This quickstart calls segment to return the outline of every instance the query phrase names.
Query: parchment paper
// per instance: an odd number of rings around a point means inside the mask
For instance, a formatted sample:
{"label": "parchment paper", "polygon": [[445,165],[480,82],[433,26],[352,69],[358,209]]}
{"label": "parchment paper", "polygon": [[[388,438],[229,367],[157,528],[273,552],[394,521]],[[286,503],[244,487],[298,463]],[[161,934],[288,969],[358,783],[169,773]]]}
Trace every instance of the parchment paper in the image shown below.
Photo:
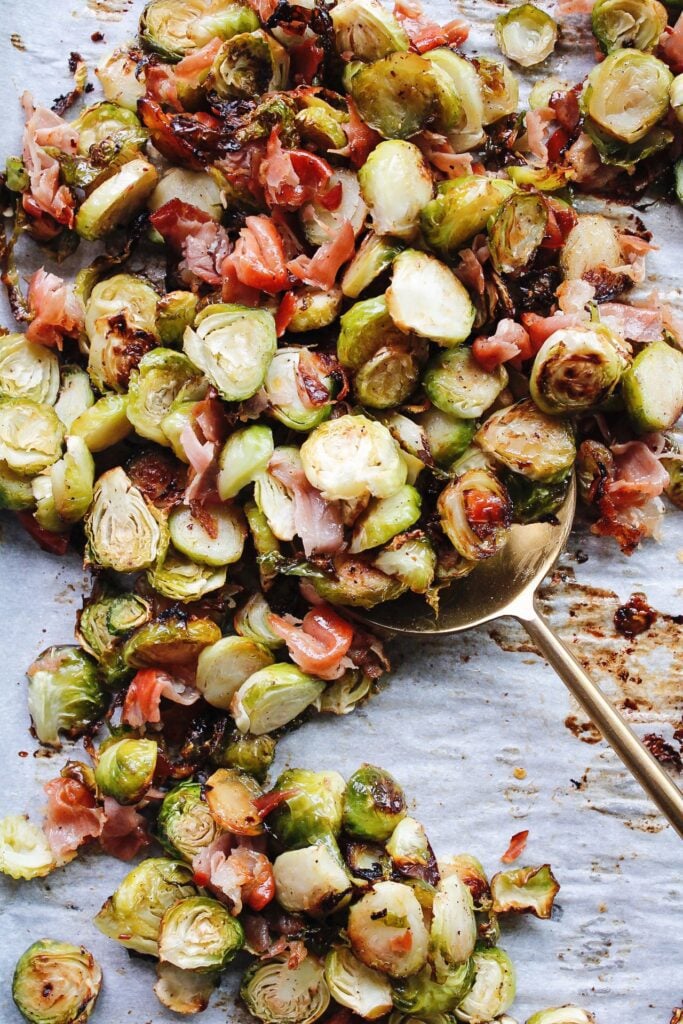
{"label": "parchment paper", "polygon": [[[575,1001],[595,1011],[600,1024],[668,1024],[673,1006],[683,1005],[681,845],[603,742],[579,742],[596,739],[581,713],[514,624],[502,623],[447,641],[394,644],[395,672],[383,692],[360,711],[346,718],[319,718],[281,742],[277,764],[339,769],[346,776],[364,759],[386,766],[403,783],[439,854],[470,851],[493,873],[512,833],[529,828],[530,836],[523,863],[551,862],[563,887],[551,922],[522,919],[506,925],[502,941],[518,967],[518,997],[513,1013],[522,1022],[535,1008]],[[640,730],[671,737],[673,723],[680,721],[683,690],[680,627],[669,617],[681,613],[682,515],[670,512],[661,545],[649,544],[630,559],[579,528],[546,593],[546,609],[564,637]],[[24,670],[47,644],[69,642],[85,576],[75,556],[61,560],[38,551],[9,517],[0,521],[0,583],[2,674],[0,815],[30,809],[39,822],[43,782],[56,774],[69,753],[43,759],[28,734]],[[161,1008],[152,992],[154,969],[103,937],[91,923],[94,914],[128,869],[123,863],[91,853],[42,881],[19,884],[0,879],[0,1023],[19,1021],[9,993],[14,961],[31,942],[46,936],[85,943],[102,963],[106,982],[94,1019],[103,1024],[160,1024],[180,1019]],[[92,64],[116,43],[132,36],[141,1],[121,0],[2,0],[0,7],[0,108],[3,120],[0,158],[20,150],[19,94],[28,87],[44,105],[70,88],[67,57],[75,49]],[[683,253],[680,211],[656,208],[641,214],[662,248],[649,262],[654,284],[667,299],[676,299]],[[661,613],[652,631],[631,642],[616,637],[611,620],[618,603],[640,589]],[[468,0],[460,6],[441,0],[432,9],[441,21],[461,13],[480,26],[466,50],[495,53],[486,27],[502,5]],[[568,23],[551,70],[573,76],[577,54],[593,52],[582,19]],[[202,1021],[207,1024],[244,1019],[235,1007],[229,974]],[[87,245],[65,270],[88,258]],[[105,44],[90,41],[96,29],[105,32]]]}

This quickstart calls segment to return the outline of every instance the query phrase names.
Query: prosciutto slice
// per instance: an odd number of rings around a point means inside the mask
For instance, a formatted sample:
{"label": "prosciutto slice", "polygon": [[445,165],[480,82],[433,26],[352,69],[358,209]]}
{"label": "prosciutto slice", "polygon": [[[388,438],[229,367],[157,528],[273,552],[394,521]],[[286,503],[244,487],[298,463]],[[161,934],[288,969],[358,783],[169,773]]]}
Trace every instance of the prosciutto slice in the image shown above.
{"label": "prosciutto slice", "polygon": [[192,866],[197,884],[209,888],[215,896],[229,906],[232,914],[238,916],[245,905],[256,911],[262,910],[275,896],[275,884],[272,866],[265,854],[253,848],[253,842],[249,840],[237,841],[229,834],[221,836],[193,859]]}
{"label": "prosciutto slice", "polygon": [[34,317],[26,332],[27,340],[62,350],[64,337],[77,338],[84,327],[84,310],[72,287],[59,277],[40,268],[30,279],[28,293],[29,307]]}
{"label": "prosciutto slice", "polygon": [[106,853],[126,862],[132,860],[150,841],[147,824],[143,816],[133,806],[123,806],[111,797],[104,797],[104,822],[100,838],[100,844]]}
{"label": "prosciutto slice", "polygon": [[199,691],[163,671],[155,669],[145,669],[137,672],[130,684],[124,702],[122,714],[122,722],[138,730],[148,723],[156,724],[161,721],[160,707],[161,699],[164,698],[174,703],[186,706],[194,704],[200,697]]}
{"label": "prosciutto slice", "polygon": [[533,352],[528,332],[524,327],[510,319],[503,319],[498,324],[495,332],[491,337],[479,336],[472,345],[472,352],[479,365],[485,370],[491,372],[501,364],[517,358],[524,360],[530,358]]}
{"label": "prosciutto slice", "polygon": [[79,137],[77,131],[56,114],[45,108],[35,106],[30,94],[26,92],[21,98],[27,120],[23,138],[23,158],[30,184],[30,196],[24,196],[24,206],[30,214],[48,214],[60,224],[72,229],[75,220],[73,196],[68,188],[60,183],[60,165],[56,157],[47,153],[45,147],[55,148],[73,156],[77,151]]}
{"label": "prosciutto slice", "polygon": [[342,511],[338,502],[329,502],[324,499],[319,491],[308,482],[300,462],[290,458],[287,452],[276,451],[269,463],[268,470],[272,476],[285,486],[292,496],[294,504],[294,522],[296,534],[300,537],[307,555],[337,553],[341,548],[344,541]]}
{"label": "prosciutto slice", "polygon": [[295,276],[306,284],[328,291],[334,286],[337,274],[343,264],[349,260],[354,253],[355,235],[350,220],[344,220],[335,238],[319,247],[316,253],[311,257],[303,255],[287,263],[287,269]]}
{"label": "prosciutto slice", "polygon": [[63,862],[72,858],[78,848],[87,841],[101,836],[104,824],[104,814],[89,789],[82,783],[75,779],[59,777],[48,782],[44,788],[48,798],[45,814],[44,829],[50,846],[57,860]]}
{"label": "prosciutto slice", "polygon": [[271,613],[268,619],[274,633],[285,641],[293,661],[304,671],[326,680],[338,679],[353,664],[347,656],[354,637],[354,628],[328,605],[324,604],[311,609],[302,621],[291,616],[283,617]]}

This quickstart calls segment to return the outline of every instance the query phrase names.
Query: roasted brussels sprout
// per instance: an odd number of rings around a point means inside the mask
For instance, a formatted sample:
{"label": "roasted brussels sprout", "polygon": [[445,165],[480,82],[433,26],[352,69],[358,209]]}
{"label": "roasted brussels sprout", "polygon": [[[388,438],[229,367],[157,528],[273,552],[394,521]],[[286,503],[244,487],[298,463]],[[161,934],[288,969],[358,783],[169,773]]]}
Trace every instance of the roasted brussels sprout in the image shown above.
{"label": "roasted brussels sprout", "polygon": [[523,67],[528,68],[543,62],[554,50],[558,37],[558,27],[554,19],[533,4],[521,4],[498,16],[495,23],[496,39],[503,54]]}
{"label": "roasted brussels sprout", "polygon": [[235,614],[234,621],[234,628],[239,635],[273,650],[284,645],[284,641],[271,630],[269,619],[271,612],[269,605],[261,593],[256,591]]}
{"label": "roasted brussels sprout", "polygon": [[42,529],[54,534],[65,533],[69,527],[62,521],[58,514],[54,498],[51,479],[47,470],[30,481],[35,504],[34,517]]}
{"label": "roasted brussels sprout", "polygon": [[86,948],[44,938],[32,944],[20,957],[15,968],[12,985],[12,997],[19,1011],[30,1024],[84,1024],[89,1019],[94,1008],[101,988],[102,973],[98,963]]}
{"label": "roasted brussels sprout", "polygon": [[104,143],[111,140],[121,144],[129,143],[134,153],[145,141],[147,135],[135,113],[114,102],[106,101],[96,103],[82,111],[73,123],[74,128],[78,135],[78,153],[83,157],[88,157],[93,147],[98,148]]}
{"label": "roasted brussels sprout", "polygon": [[430,934],[430,943],[432,959],[438,975],[468,960],[474,951],[477,938],[477,927],[473,905],[472,895],[466,885],[454,874],[442,880],[439,884],[433,901]]}
{"label": "roasted brussels sprout", "polygon": [[[670,105],[678,121],[683,123],[683,74],[679,74],[674,79],[670,87]],[[677,183],[677,194],[680,202],[680,189]],[[676,168],[676,172],[678,176],[679,161]]]}
{"label": "roasted brussels sprout", "polygon": [[274,659],[269,649],[262,644],[241,636],[229,636],[204,649],[198,658],[196,684],[206,701],[213,706],[226,710],[230,709],[233,696],[252,675],[272,664]]}
{"label": "roasted brussels sprout", "polygon": [[35,476],[58,460],[61,454],[64,431],[63,426],[51,406],[24,398],[0,398],[0,458],[10,469],[23,476]]}
{"label": "roasted brussels sprout", "polygon": [[645,433],[670,429],[676,422],[683,411],[683,353],[662,341],[656,341],[644,347],[624,374],[622,381],[622,393],[629,418],[638,433]]}
{"label": "roasted brussels sprout", "polygon": [[128,395],[108,394],[101,398],[74,419],[69,429],[70,435],[82,438],[89,450],[93,453],[101,452],[125,439],[132,430],[132,425],[127,417]]}
{"label": "roasted brussels sprout", "polygon": [[540,195],[532,193],[522,193],[508,198],[491,221],[488,228],[491,259],[496,270],[502,274],[514,275],[524,271],[529,267],[545,238],[548,221],[548,208],[544,200]]}
{"label": "roasted brussels sprout", "polygon": [[674,78],[668,67],[661,61],[650,54],[632,49],[618,49],[610,54],[604,61],[596,65],[588,76],[581,100],[584,112],[603,130],[621,142],[630,144],[640,141],[665,115],[669,108],[669,88]]}
{"label": "roasted brussels sprout", "polygon": [[432,584],[436,569],[436,552],[427,537],[418,533],[415,537],[412,533],[397,536],[374,559],[374,566],[388,576],[395,578],[415,593],[423,594],[427,592]]}
{"label": "roasted brussels sprout", "polygon": [[347,932],[354,953],[365,965],[396,978],[403,978],[417,973],[426,963],[429,945],[429,937],[424,923],[422,909],[412,890],[408,885],[391,881],[378,883],[351,908],[348,919]]}
{"label": "roasted brussels sprout", "polygon": [[173,347],[181,345],[186,328],[194,322],[199,298],[191,292],[181,291],[173,291],[160,298],[157,304],[157,327],[162,345]]}
{"label": "roasted brussels sprout", "polygon": [[382,769],[365,763],[348,780],[344,796],[343,815],[343,828],[352,838],[374,842],[384,842],[389,839],[399,821],[406,816],[406,804],[404,792],[389,773]]}
{"label": "roasted brussels sprout", "polygon": [[441,411],[437,407],[432,407],[417,417],[417,421],[427,443],[429,452],[437,465],[443,468],[447,468],[468,449],[476,432],[477,426],[475,420],[457,418]]}
{"label": "roasted brussels sprout", "polygon": [[[220,188],[212,176],[205,171],[196,171],[181,167],[172,167],[162,175],[148,202],[149,209],[154,212],[172,200],[178,199],[206,213],[216,221],[221,219],[223,212]],[[197,297],[189,293],[179,292],[170,294],[165,298],[168,306],[173,296],[177,296],[179,302],[182,295],[182,304],[189,303],[188,296],[194,299],[194,308],[197,304]],[[192,323],[193,316],[188,319],[187,323]],[[183,340],[181,334],[178,340]]]}
{"label": "roasted brussels sprout", "polygon": [[75,646],[50,647],[36,659],[27,671],[28,681],[28,706],[36,735],[41,743],[56,748],[61,748],[60,733],[66,733],[71,739],[79,736],[98,720],[105,708],[104,694],[99,683],[96,663],[86,652]]}
{"label": "roasted brussels sprout", "polygon": [[244,98],[250,100],[253,96],[286,88],[289,71],[289,57],[285,48],[268,33],[260,29],[236,34],[223,44],[215,58],[206,83],[207,87],[223,100]]}
{"label": "roasted brussels sprout", "polygon": [[139,489],[135,487],[121,467],[116,467],[102,475],[95,485],[93,501],[85,526],[90,558],[101,566],[128,573],[148,568],[164,556],[168,543],[168,531],[165,523],[152,505],[148,504]]}
{"label": "roasted brussels sprout", "polygon": [[52,495],[56,512],[63,523],[74,523],[80,521],[86,514],[92,502],[95,468],[93,459],[83,439],[77,436],[66,437],[66,451],[62,459],[52,465],[48,471],[50,479]]}
{"label": "roasted brussels sprout", "polygon": [[334,561],[335,577],[319,578],[312,581],[319,596],[333,604],[369,609],[379,604],[396,599],[408,589],[408,585],[399,578],[388,575],[361,558],[350,556],[337,556]]}
{"label": "roasted brussels sprout", "polygon": [[593,1015],[577,1006],[569,1005],[550,1008],[538,1012],[534,1014],[527,1020],[526,1024],[595,1024],[595,1019]]}
{"label": "roasted brussels sprout", "polygon": [[450,131],[443,125],[439,130],[448,130],[448,141],[454,152],[459,153],[476,148],[484,141],[485,135],[483,128],[485,115],[483,83],[472,62],[448,47],[438,47],[427,52],[424,56],[430,62],[441,78],[445,77],[455,89],[460,102],[460,113],[457,124],[452,125]]}
{"label": "roasted brussels sprout", "polygon": [[347,903],[352,891],[351,882],[338,852],[334,855],[327,846],[319,844],[299,849],[287,851],[275,859],[273,868],[277,900],[285,910],[292,912],[304,912],[315,917],[322,917],[334,912]]}
{"label": "roasted brussels sprout", "polygon": [[254,964],[243,976],[240,992],[241,997],[251,1015],[266,1024],[310,1024],[322,1017],[329,1005],[330,994],[326,981],[322,962],[310,953],[296,966],[291,966],[287,957]]}
{"label": "roasted brussels sprout", "polygon": [[182,665],[195,662],[200,652],[206,647],[217,642],[221,637],[220,628],[209,618],[192,618],[167,614],[163,619],[150,622],[138,628],[126,642],[123,651],[124,662],[132,668],[156,667],[162,665]]}
{"label": "roasted brussels sprout", "polygon": [[145,48],[158,54],[165,60],[175,62],[217,37],[227,39],[239,32],[248,32],[258,28],[258,19],[249,6],[237,2],[221,0],[152,0],[146,5],[140,20],[140,40]]}
{"label": "roasted brussels sprout", "polygon": [[515,472],[509,472],[503,474],[503,480],[513,506],[513,519],[515,523],[527,524],[547,520],[558,512],[566,498],[571,475],[567,476],[555,483],[544,483],[533,481]]}
{"label": "roasted brussels sprout", "polygon": [[312,432],[301,447],[301,457],[305,474],[309,482],[329,500],[351,500],[369,496],[390,497],[406,482],[407,470],[399,448],[386,427],[361,415],[345,415],[323,423]]}
{"label": "roasted brussels sprout", "polygon": [[491,892],[493,899],[493,908],[496,913],[504,913],[513,912],[530,913],[539,918],[550,918],[554,901],[560,887],[548,864],[537,867],[524,867],[498,873],[491,880]]}
{"label": "roasted brussels sprout", "polygon": [[115,228],[127,223],[143,207],[158,182],[158,172],[154,166],[140,157],[128,162],[93,190],[82,203],[76,216],[75,229],[83,239],[94,241],[102,238]]}
{"label": "roasted brussels sprout", "polygon": [[106,591],[102,594],[92,596],[85,604],[79,615],[76,636],[83,648],[99,661],[102,669],[102,660],[116,648],[123,636],[147,622],[151,614],[149,605],[145,600],[131,593],[116,594]]}
{"label": "roasted brussels sprout", "polygon": [[158,749],[156,741],[147,739],[122,739],[100,749],[98,761],[95,770],[95,779],[99,790],[106,796],[111,796],[119,803],[125,805],[138,803],[152,784],[157,761]]}
{"label": "roasted brussels sprout", "polygon": [[171,599],[186,603],[198,600],[204,596],[223,587],[226,582],[227,570],[225,566],[213,568],[193,561],[170,548],[163,561],[147,572],[147,579],[154,590]]}
{"label": "roasted brussels sprout", "polygon": [[393,262],[392,283],[386,294],[388,311],[395,324],[404,332],[411,332],[434,341],[447,348],[460,344],[470,335],[476,315],[476,311],[466,289],[453,272],[436,258],[416,250],[405,250]]}
{"label": "roasted brussels sprout", "polygon": [[157,340],[156,319],[158,296],[155,290],[142,278],[127,274],[118,274],[95,285],[86,304],[85,327],[89,343],[88,370],[93,384],[101,391],[108,389],[123,391],[127,387],[130,374],[146,351],[154,346]]}
{"label": "roasted brussels sprout", "polygon": [[160,808],[157,820],[157,836],[164,849],[173,857],[191,863],[193,857],[212,843],[219,833],[219,829],[202,794],[201,784],[185,780],[165,795]]}
{"label": "roasted brussels sprout", "polygon": [[485,125],[493,124],[504,118],[517,112],[519,101],[519,83],[514,74],[505,63],[485,58],[477,58],[474,64],[480,80],[484,107],[483,121]]}
{"label": "roasted brussels sprout", "polygon": [[370,210],[372,225],[377,234],[412,240],[418,232],[420,210],[432,199],[434,188],[433,179],[422,153],[416,145],[399,139],[382,142],[374,149],[361,169],[358,176],[363,197]]}
{"label": "roasted brussels sprout", "polygon": [[442,529],[458,553],[468,560],[479,560],[494,556],[506,541],[512,518],[512,508],[509,496],[501,482],[491,473],[483,469],[470,469],[442,491],[438,501],[438,508]]}
{"label": "roasted brussels sprout", "polygon": [[228,439],[219,455],[219,471],[217,479],[217,487],[221,501],[226,501],[237,496],[240,491],[266,469],[274,450],[272,431],[267,426],[255,425],[235,431]]}
{"label": "roasted brussels sprout", "polygon": [[644,51],[651,51],[656,47],[667,24],[667,9],[657,0],[596,0],[592,12],[592,30],[603,53],[608,54],[615,50],[630,47]]}
{"label": "roasted brussels sprout", "polygon": [[114,893],[105,903],[94,919],[94,923],[103,934],[119,942],[125,947],[147,956],[158,956],[158,939],[162,919],[166,911],[179,901],[197,894],[191,867],[184,863],[163,858],[151,858],[142,861],[126,875]]}
{"label": "roasted brussels sprout", "polygon": [[455,86],[445,75],[437,75],[430,66],[430,62],[414,53],[395,52],[370,64],[362,66],[353,76],[347,87],[364,121],[386,139],[407,139],[433,123],[437,128],[450,128],[459,120],[462,108]]}
{"label": "roasted brussels sprout", "polygon": [[473,956],[475,972],[474,982],[470,990],[458,1007],[458,1018],[470,1024],[486,1024],[504,1013],[512,1004],[516,991],[516,982],[514,968],[509,956],[500,948],[477,950]]}
{"label": "roasted brussels sprout", "polygon": [[340,319],[340,331],[337,343],[337,355],[342,365],[355,370],[361,370],[380,348],[395,347],[406,343],[406,338],[394,324],[389,313],[385,296],[357,301]]}
{"label": "roasted brussels sprout", "polygon": [[484,230],[490,217],[496,214],[502,204],[515,190],[515,185],[505,179],[472,175],[440,183],[437,187],[437,196],[423,207],[420,219],[422,232],[427,244],[445,259],[454,258],[459,250],[476,234]]}
{"label": "roasted brussels sprout", "polygon": [[283,799],[268,816],[268,825],[280,845],[287,850],[300,849],[335,839],[341,830],[345,783],[339,772],[315,772],[304,769],[290,769],[281,774],[276,781],[273,792],[283,794]]}
{"label": "roasted brussels sprout", "polygon": [[162,428],[162,423],[170,411],[175,400],[181,396],[186,400],[203,398],[203,379],[184,355],[173,350],[159,347],[145,354],[130,377],[127,415],[138,435],[166,446],[170,445],[167,436]]}
{"label": "roasted brussels sprout", "polygon": [[550,417],[540,412],[531,400],[525,398],[513,405],[495,412],[485,422],[476,435],[475,443],[509,469],[532,480],[547,483],[555,483],[566,477],[576,459],[576,446],[573,432],[568,421]]}
{"label": "roasted brussels sprout", "polygon": [[171,539],[175,547],[189,558],[200,563],[213,566],[223,566],[232,564],[241,558],[246,536],[246,527],[240,509],[226,504],[214,507],[210,510],[211,524],[202,521],[194,516],[190,507],[180,506],[171,513],[168,524]]}
{"label": "roasted brussels sprout", "polygon": [[385,6],[378,0],[340,0],[331,13],[335,36],[335,41],[338,52],[352,54],[354,59],[373,62],[395,51],[407,51],[409,44],[408,37],[396,19],[390,15]]}
{"label": "roasted brussels sprout", "polygon": [[434,885],[439,879],[438,869],[433,851],[423,826],[412,817],[405,815],[397,825],[386,845],[386,850],[391,858],[394,871],[407,878],[422,880]]}
{"label": "roasted brussels sprout", "polygon": [[140,53],[130,52],[126,49],[116,49],[104,58],[96,68],[96,74],[100,82],[106,100],[116,104],[136,114],[138,100],[144,96],[145,90],[144,73],[138,76]]}
{"label": "roasted brussels sprout", "polygon": [[186,330],[184,340],[184,350],[190,360],[204,373],[226,401],[243,401],[253,396],[263,384],[268,368],[276,350],[277,342],[274,318],[267,310],[250,308],[237,305],[219,304],[206,306],[197,317],[194,327]]}
{"label": "roasted brussels sprout", "polygon": [[508,383],[508,375],[503,364],[493,371],[485,371],[475,359],[470,348],[462,347],[440,353],[430,363],[423,379],[423,386],[428,397],[439,410],[449,415],[467,420],[479,418],[492,405]]}
{"label": "roasted brussels sprout", "polygon": [[[258,475],[255,480],[254,491],[255,503],[259,516],[248,506],[247,511],[248,520],[257,554],[262,557],[279,550],[278,540],[291,541],[296,533],[296,525],[294,515],[294,501],[289,489],[271,474],[267,471]],[[300,455],[296,448],[282,448],[278,451],[286,453],[287,460],[297,468],[300,464]]]}
{"label": "roasted brussels sprout", "polygon": [[608,218],[593,214],[580,215],[577,222],[568,235],[560,255],[560,264],[566,280],[579,280],[602,268],[614,271],[624,263],[618,234],[614,225]]}
{"label": "roasted brussels sprout", "polygon": [[282,663],[268,666],[256,672],[247,679],[234,694],[231,706],[231,712],[240,731],[258,736],[271,732],[289,723],[316,701],[326,686],[322,681],[300,671],[296,666]]}
{"label": "roasted brussels sprout", "polygon": [[362,963],[345,945],[334,948],[328,953],[325,964],[325,975],[331,994],[335,1001],[366,1020],[374,1020],[390,1012],[393,1007],[391,986],[386,976]]}
{"label": "roasted brussels sprout", "polygon": [[237,770],[220,768],[210,776],[205,785],[205,796],[212,815],[222,829],[238,835],[256,836],[263,832],[263,823],[255,801],[262,793],[254,778]]}
{"label": "roasted brussels sprout", "polygon": [[433,971],[427,966],[415,975],[393,981],[393,996],[396,1009],[410,1015],[408,1020],[420,1020],[439,1021],[443,1024],[454,1019],[452,1014],[472,987],[474,976],[473,960],[469,960],[453,968],[442,971],[437,980]]}
{"label": "roasted brussels sprout", "polygon": [[335,287],[326,292],[309,286],[305,286],[290,293],[295,304],[295,311],[287,328],[288,332],[296,334],[319,330],[332,324],[337,318],[340,312],[343,298],[341,290]]}
{"label": "roasted brussels sprout", "polygon": [[624,343],[601,324],[591,324],[584,327],[575,327],[557,331],[545,341],[535,357],[530,377],[530,392],[535,403],[543,412],[553,415],[585,411],[599,406],[613,394],[627,367],[627,349]]}
{"label": "roasted brussels sprout", "polygon": [[87,372],[75,365],[66,365],[61,368],[61,381],[58,395],[53,408],[68,432],[75,420],[93,406],[95,399]]}
{"label": "roasted brussels sprout", "polygon": [[388,238],[384,238],[370,232],[365,237],[346,269],[342,278],[341,285],[343,295],[350,298],[356,298],[378,277],[391,266],[394,259],[402,249],[401,244]]}
{"label": "roasted brussels sprout", "polygon": [[22,879],[26,880],[46,876],[56,867],[55,858],[44,831],[21,815],[10,815],[0,819],[0,872],[16,880]]}
{"label": "roasted brussels sprout", "polygon": [[201,896],[192,896],[181,900],[167,910],[162,918],[158,942],[160,960],[185,970],[190,970],[202,973],[221,970],[232,961],[244,944],[244,931],[239,921],[233,917],[225,906],[216,900]]}
{"label": "roasted brussels sprout", "polygon": [[[297,386],[299,361],[305,349],[290,347],[278,351],[272,359],[265,378],[264,391],[269,403],[269,413],[290,429],[309,432],[330,415],[331,404],[314,405],[302,399]],[[333,383],[329,378],[325,383],[331,400]]]}
{"label": "roasted brussels sprout", "polygon": [[35,499],[31,479],[16,472],[0,461],[0,508],[12,511],[20,511],[32,509],[35,504]]}
{"label": "roasted brussels sprout", "polygon": [[388,498],[373,499],[366,509],[355,522],[349,552],[356,554],[383,545],[397,535],[407,530],[417,522],[421,513],[421,496],[413,486],[406,484]]}
{"label": "roasted brussels sprout", "polygon": [[24,398],[54,406],[58,395],[60,378],[59,361],[55,352],[43,345],[31,343],[22,334],[7,334],[0,337],[0,396],[19,399]]}
{"label": "roasted brussels sprout", "polygon": [[211,996],[218,983],[218,973],[199,973],[179,968],[167,962],[158,962],[157,967],[157,980],[153,990],[162,1005],[178,1014],[190,1015],[204,1011],[208,1007]]}
{"label": "roasted brussels sprout", "polygon": [[222,767],[236,769],[241,772],[253,776],[258,782],[263,782],[275,758],[276,740],[272,737],[267,735],[256,737],[242,734],[237,730],[225,734],[219,746],[212,753],[212,762]]}

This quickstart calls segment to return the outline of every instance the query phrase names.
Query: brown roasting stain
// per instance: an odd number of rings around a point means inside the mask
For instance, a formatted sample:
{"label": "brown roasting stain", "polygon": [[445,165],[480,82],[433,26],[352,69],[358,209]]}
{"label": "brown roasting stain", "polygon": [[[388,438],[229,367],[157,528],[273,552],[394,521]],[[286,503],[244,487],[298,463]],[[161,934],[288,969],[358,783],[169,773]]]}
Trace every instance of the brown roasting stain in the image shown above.
{"label": "brown roasting stain", "polygon": [[10,37],[10,42],[13,47],[17,50],[21,52],[25,52],[27,48],[21,36],[17,33],[12,33]]}
{"label": "brown roasting stain", "polygon": [[575,715],[569,715],[565,720],[565,726],[578,738],[584,742],[590,744],[596,744],[601,741],[602,735],[596,726],[591,721],[582,721]]}
{"label": "brown roasting stain", "polygon": [[87,0],[86,5],[89,11],[104,20],[117,21],[123,17],[132,5],[133,0]]}

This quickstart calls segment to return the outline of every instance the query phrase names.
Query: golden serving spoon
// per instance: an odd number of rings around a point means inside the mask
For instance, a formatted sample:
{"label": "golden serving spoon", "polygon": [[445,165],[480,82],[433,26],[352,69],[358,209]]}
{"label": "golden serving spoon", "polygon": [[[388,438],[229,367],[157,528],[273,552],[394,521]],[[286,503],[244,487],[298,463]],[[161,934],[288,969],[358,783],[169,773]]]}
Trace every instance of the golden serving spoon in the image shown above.
{"label": "golden serving spoon", "polygon": [[555,670],[603,736],[677,832],[683,839],[683,794],[539,613],[535,600],[538,587],[563,551],[572,527],[576,505],[576,485],[574,479],[555,524],[544,523],[513,527],[509,540],[497,556],[484,562],[472,573],[442,592],[439,615],[437,619],[422,598],[411,594],[357,615],[368,626],[393,634],[438,635],[452,634],[507,616],[515,618],[526,630],[541,653]]}

